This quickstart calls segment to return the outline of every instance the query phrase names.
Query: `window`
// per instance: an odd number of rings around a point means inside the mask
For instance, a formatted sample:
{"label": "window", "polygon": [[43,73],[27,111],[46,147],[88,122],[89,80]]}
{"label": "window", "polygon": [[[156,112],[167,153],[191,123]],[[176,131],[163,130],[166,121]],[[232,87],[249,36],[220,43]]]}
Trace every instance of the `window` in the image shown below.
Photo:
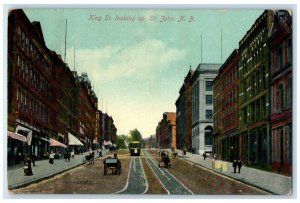
{"label": "window", "polygon": [[206,104],[212,104],[212,95],[206,95]]}
{"label": "window", "polygon": [[206,81],[206,91],[212,91],[212,81]]}
{"label": "window", "polygon": [[292,107],[292,80],[291,77],[288,81],[288,93],[287,102],[289,107]]}
{"label": "window", "polygon": [[206,119],[212,119],[212,110],[206,110],[206,116],[205,114]]}
{"label": "window", "polygon": [[208,126],[204,129],[205,133],[205,139],[204,141],[205,145],[212,145],[213,141],[213,134],[212,136],[213,128],[210,126]]}
{"label": "window", "polygon": [[283,56],[282,49],[283,48],[279,47],[278,52],[278,59],[277,64],[278,62],[277,67],[279,69],[283,67]]}
{"label": "window", "polygon": [[279,104],[280,110],[283,110],[284,106],[284,89],[282,84],[280,84],[278,88],[279,96],[278,94],[279,98],[278,97],[279,100]]}
{"label": "window", "polygon": [[292,41],[293,40],[289,39],[288,44],[288,60],[291,64],[292,62]]}

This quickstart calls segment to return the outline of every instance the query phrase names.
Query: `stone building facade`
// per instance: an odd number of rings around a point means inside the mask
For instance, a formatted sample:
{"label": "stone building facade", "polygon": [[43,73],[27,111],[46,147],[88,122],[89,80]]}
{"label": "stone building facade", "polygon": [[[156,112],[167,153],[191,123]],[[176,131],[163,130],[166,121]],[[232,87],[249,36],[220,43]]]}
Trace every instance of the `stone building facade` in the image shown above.
{"label": "stone building facade", "polygon": [[191,124],[190,128],[192,131],[191,148],[195,149],[196,153],[202,154],[205,153],[212,153],[213,149],[213,86],[212,86],[214,78],[216,77],[221,64],[207,64],[201,63],[197,68],[192,77],[191,82],[192,92],[191,115]]}
{"label": "stone building facade", "polygon": [[269,118],[270,112],[270,76],[269,67],[270,63],[269,56],[268,41],[273,18],[273,11],[267,10],[262,13],[239,43],[239,80],[240,84],[238,101],[239,111],[240,150],[239,151],[239,156],[246,164],[255,166],[256,165],[264,166],[269,164],[271,159],[271,144]]}

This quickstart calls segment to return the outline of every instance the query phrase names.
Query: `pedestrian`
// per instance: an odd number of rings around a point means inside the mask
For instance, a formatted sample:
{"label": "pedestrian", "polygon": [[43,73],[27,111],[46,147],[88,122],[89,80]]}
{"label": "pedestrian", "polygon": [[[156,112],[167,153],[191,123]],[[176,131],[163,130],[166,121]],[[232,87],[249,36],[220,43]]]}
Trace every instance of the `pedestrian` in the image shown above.
{"label": "pedestrian", "polygon": [[204,161],[206,158],[206,153],[204,151],[203,155]]}
{"label": "pedestrian", "polygon": [[217,155],[218,154],[214,153],[214,159],[217,160]]}
{"label": "pedestrian", "polygon": [[237,164],[238,168],[238,172],[239,174],[242,166],[242,161],[240,160],[238,160]]}
{"label": "pedestrian", "polygon": [[237,164],[237,160],[234,160],[232,165],[234,169],[234,173],[236,173]]}
{"label": "pedestrian", "polygon": [[67,157],[69,163],[70,161],[71,156],[70,152],[67,152]]}
{"label": "pedestrian", "polygon": [[49,156],[49,163],[52,164],[54,163],[54,158],[55,154],[51,151],[50,155]]}
{"label": "pedestrian", "polygon": [[94,164],[94,151],[90,154],[91,158],[91,163]]}
{"label": "pedestrian", "polygon": [[67,161],[68,155],[66,151],[64,154],[64,159],[66,163]]}
{"label": "pedestrian", "polygon": [[31,160],[34,167],[35,165],[36,155],[35,154],[31,154]]}
{"label": "pedestrian", "polygon": [[24,163],[24,174],[27,176],[33,175],[31,164],[31,161],[29,157],[26,157],[24,161],[25,165]]}

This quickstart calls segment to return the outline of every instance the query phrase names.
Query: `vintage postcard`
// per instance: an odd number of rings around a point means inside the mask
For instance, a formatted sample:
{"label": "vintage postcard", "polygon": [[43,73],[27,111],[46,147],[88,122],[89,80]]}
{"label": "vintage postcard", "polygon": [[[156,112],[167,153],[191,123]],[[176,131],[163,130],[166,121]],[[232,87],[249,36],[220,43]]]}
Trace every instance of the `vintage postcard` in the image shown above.
{"label": "vintage postcard", "polygon": [[6,163],[7,167],[6,188],[11,198],[19,194],[74,194],[109,195],[114,198],[139,195],[144,197],[167,196],[201,197],[201,195],[250,195],[268,197],[275,195],[290,196],[294,194],[292,185],[293,175],[293,124],[292,120],[293,48],[294,37],[293,32],[294,8],[229,8],[223,9],[163,7],[159,8],[142,7],[138,8],[26,8],[8,9],[7,16],[7,109]]}

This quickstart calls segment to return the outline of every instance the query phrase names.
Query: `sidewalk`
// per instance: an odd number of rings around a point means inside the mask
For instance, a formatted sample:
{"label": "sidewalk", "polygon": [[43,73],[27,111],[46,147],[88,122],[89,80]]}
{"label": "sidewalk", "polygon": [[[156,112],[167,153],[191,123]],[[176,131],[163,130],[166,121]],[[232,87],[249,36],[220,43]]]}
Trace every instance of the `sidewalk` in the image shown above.
{"label": "sidewalk", "polygon": [[[204,167],[208,169],[226,176],[237,180],[245,183],[265,190],[274,194],[285,195],[291,194],[292,190],[291,177],[284,176],[279,174],[268,172],[249,167],[243,165],[241,169],[241,173],[233,173],[232,162],[221,161],[228,164],[228,171],[221,171],[221,169],[213,169],[212,167],[214,159],[210,158],[206,158],[206,160],[203,160],[203,156],[198,154],[186,153],[186,155],[182,155],[182,150],[175,150],[178,152],[179,158],[189,161]],[[169,153],[171,153],[171,149],[166,149]]]}
{"label": "sidewalk", "polygon": [[[44,160],[36,161],[35,166],[32,166],[33,175],[31,176],[25,176],[24,173],[23,167],[17,168],[12,168],[7,170],[7,183],[8,189],[13,189],[26,186],[26,185],[46,179],[53,176],[84,164],[83,161],[85,157],[90,152],[86,152],[80,155],[75,155],[75,157],[70,159],[70,162],[66,162],[64,159],[54,160],[54,164],[49,164],[49,160]],[[103,149],[102,151],[102,155],[104,155],[110,151],[107,149]],[[95,158],[97,158],[97,155],[95,151]]]}

